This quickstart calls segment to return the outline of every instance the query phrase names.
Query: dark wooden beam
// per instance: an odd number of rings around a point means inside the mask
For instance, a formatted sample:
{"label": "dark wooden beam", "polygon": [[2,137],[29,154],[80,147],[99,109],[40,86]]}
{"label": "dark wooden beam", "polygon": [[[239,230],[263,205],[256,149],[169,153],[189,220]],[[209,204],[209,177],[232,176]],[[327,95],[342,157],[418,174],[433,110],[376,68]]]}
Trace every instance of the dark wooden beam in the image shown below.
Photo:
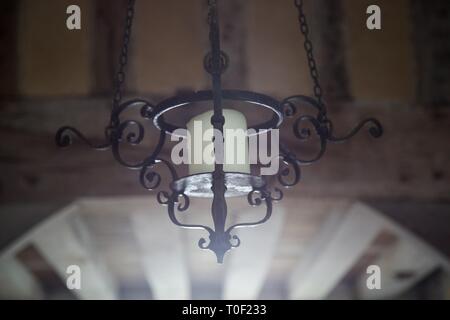
{"label": "dark wooden beam", "polygon": [[68,204],[69,203],[59,203],[56,199],[48,203],[34,202],[18,202],[12,205],[0,205],[0,225],[4,226],[0,233],[0,250],[8,246],[13,244],[17,237],[24,234],[33,227],[37,226],[41,222]]}
{"label": "dark wooden beam", "polygon": [[66,281],[60,277],[55,269],[42,253],[33,245],[28,245],[17,254],[17,260],[31,273],[41,286],[44,293],[44,299],[56,299],[75,300],[76,298],[73,292],[67,288]]}
{"label": "dark wooden beam", "polygon": [[[335,125],[336,135],[344,135],[360,121],[371,116],[378,118],[384,126],[385,134],[381,139],[375,140],[368,136],[367,130],[362,130],[357,136],[342,144],[330,144],[326,153],[320,162],[304,169],[303,182],[298,189],[303,192],[314,195],[325,194],[339,196],[371,197],[421,199],[449,199],[450,174],[448,164],[450,160],[450,149],[443,146],[450,136],[450,112],[443,110],[438,114],[421,109],[399,108],[375,106],[366,108],[355,105],[342,106],[341,111],[332,110],[331,118]],[[295,139],[288,123],[287,130],[282,130],[282,136],[299,155],[312,154],[309,143],[302,143]]]}
{"label": "dark wooden beam", "polygon": [[[443,110],[438,115],[423,109],[396,108],[379,106],[367,107],[347,105],[330,115],[335,123],[337,134],[345,133],[366,116],[375,116],[384,124],[386,133],[382,139],[374,140],[364,131],[348,142],[340,145],[329,145],[327,152],[321,161],[309,167],[303,167],[303,180],[298,186],[287,193],[292,195],[398,199],[450,200],[450,174],[448,164],[450,160],[450,149],[445,146],[450,133],[450,111]],[[0,145],[0,162],[2,169],[0,180],[0,202],[61,200],[87,196],[149,194],[139,185],[137,172],[131,172],[116,163],[109,152],[104,153],[93,151],[78,143],[66,150],[60,150],[54,144],[54,134],[60,125],[74,125],[95,139],[100,139],[108,117],[108,108],[97,108],[103,102],[107,107],[107,100],[60,100],[62,101],[9,103],[5,107],[0,118],[0,131],[4,142]],[[316,143],[302,143],[293,137],[291,120],[282,127],[282,138],[300,156],[312,155]],[[157,131],[153,129],[147,138],[145,145],[131,154],[131,158],[143,158],[154,144]],[[261,115],[255,114],[249,118],[249,123],[258,120]],[[166,148],[165,155],[170,157],[170,150]],[[149,122],[147,128],[153,128]]]}
{"label": "dark wooden beam", "polygon": [[431,245],[440,251],[448,257],[450,257],[450,202],[445,203],[427,202],[403,201],[370,201],[369,204],[380,211],[397,223],[409,230],[419,237],[425,240]]}

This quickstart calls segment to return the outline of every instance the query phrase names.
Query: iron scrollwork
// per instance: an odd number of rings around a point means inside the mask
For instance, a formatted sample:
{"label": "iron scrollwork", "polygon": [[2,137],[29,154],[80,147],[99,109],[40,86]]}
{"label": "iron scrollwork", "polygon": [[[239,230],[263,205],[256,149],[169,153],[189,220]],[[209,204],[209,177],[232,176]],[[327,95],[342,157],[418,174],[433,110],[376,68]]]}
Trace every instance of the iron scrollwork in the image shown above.
{"label": "iron scrollwork", "polygon": [[56,144],[60,147],[67,147],[71,145],[74,137],[79,139],[95,150],[105,151],[111,149],[114,157],[120,164],[130,169],[139,170],[146,164],[157,158],[162,148],[165,138],[165,132],[161,133],[159,141],[154,151],[145,159],[138,163],[130,163],[124,160],[120,150],[120,146],[123,142],[133,146],[136,146],[142,143],[145,133],[144,127],[140,121],[134,120],[121,120],[121,114],[132,107],[141,107],[141,115],[147,119],[151,119],[154,106],[145,100],[139,99],[135,99],[121,104],[118,109],[113,111],[110,123],[105,130],[105,142],[98,144],[92,142],[76,129],[68,126],[60,128],[55,136]]}
{"label": "iron scrollwork", "polygon": [[273,199],[270,193],[267,191],[266,186],[258,188],[254,188],[250,193],[249,191],[247,198],[249,205],[255,207],[259,207],[264,203],[266,208],[265,215],[260,220],[253,222],[239,223],[231,226],[226,229],[221,228],[214,230],[205,226],[187,226],[191,228],[201,228],[205,230],[209,233],[209,242],[204,238],[200,239],[198,244],[201,249],[214,251],[218,263],[223,263],[224,255],[230,250],[239,247],[241,243],[241,241],[238,235],[232,233],[235,229],[255,227],[268,221],[272,214],[272,203]]}
{"label": "iron scrollwork", "polygon": [[[332,122],[327,116],[326,108],[322,103],[311,97],[300,95],[287,98],[281,102],[280,106],[285,117],[290,118],[294,117],[298,112],[298,103],[304,103],[316,111],[316,115],[306,114],[299,115],[296,119],[293,125],[293,135],[301,142],[305,142],[310,140],[315,133],[319,140],[319,150],[313,157],[307,158],[302,158],[293,153],[285,145],[280,145],[280,157],[287,167],[279,171],[278,176],[278,180],[281,185],[285,187],[290,187],[296,185],[300,180],[300,166],[309,165],[318,161],[322,158],[325,153],[328,143],[341,143],[350,139],[360,132],[365,127],[369,126],[369,134],[374,138],[380,138],[383,134],[383,129],[381,124],[377,119],[371,118],[363,120],[347,134],[341,137],[337,137],[334,132],[334,127]],[[294,173],[294,179],[290,182],[286,181],[286,177],[293,171]]]}

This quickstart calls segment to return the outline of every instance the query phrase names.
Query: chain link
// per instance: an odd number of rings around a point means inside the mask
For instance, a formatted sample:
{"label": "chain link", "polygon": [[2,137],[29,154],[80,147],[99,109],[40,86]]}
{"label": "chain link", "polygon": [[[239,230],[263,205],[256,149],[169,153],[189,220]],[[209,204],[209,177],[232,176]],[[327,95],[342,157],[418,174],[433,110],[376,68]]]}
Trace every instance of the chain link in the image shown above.
{"label": "chain link", "polygon": [[[313,82],[314,95],[321,106],[323,106],[323,92],[319,80],[319,75],[314,55],[313,45],[310,39],[309,34],[309,28],[306,16],[304,12],[304,0],[294,0],[295,5],[298,10],[298,17],[300,28],[300,30],[304,37],[304,48],[306,52],[308,61],[308,65]],[[323,108],[322,112],[325,117],[326,112],[325,108]]]}
{"label": "chain link", "polygon": [[125,24],[122,46],[120,55],[118,69],[115,76],[114,81],[113,109],[116,109],[119,105],[122,99],[122,95],[123,85],[125,81],[126,76],[125,71],[126,66],[128,62],[128,52],[131,35],[132,27],[134,16],[134,12],[135,0],[128,0],[127,8],[127,12]]}

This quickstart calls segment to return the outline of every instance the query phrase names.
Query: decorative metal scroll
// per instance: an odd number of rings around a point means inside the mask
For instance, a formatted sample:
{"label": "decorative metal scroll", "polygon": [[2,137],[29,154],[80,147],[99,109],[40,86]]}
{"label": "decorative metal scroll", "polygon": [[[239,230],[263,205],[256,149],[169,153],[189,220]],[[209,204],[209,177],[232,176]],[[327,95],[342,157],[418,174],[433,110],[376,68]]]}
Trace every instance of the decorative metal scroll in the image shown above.
{"label": "decorative metal scroll", "polygon": [[[369,127],[369,134],[374,138],[380,138],[383,134],[383,130],[382,126],[378,120],[373,118],[369,118],[362,121],[353,128],[350,132],[343,136],[335,136],[333,123],[327,116],[325,107],[315,99],[311,97],[300,95],[285,98],[280,104],[285,118],[294,118],[298,113],[298,107],[302,102],[315,110],[316,115],[306,114],[302,114],[297,116],[293,126],[293,134],[299,142],[308,142],[315,134],[318,138],[319,148],[317,153],[314,156],[307,158],[300,157],[289,150],[284,144],[280,144],[280,157],[285,166],[278,172],[278,182],[284,187],[292,187],[299,183],[301,176],[301,166],[313,164],[321,159],[325,153],[328,143],[341,143],[350,139],[360,132],[365,127]],[[288,176],[292,177],[288,180]]]}
{"label": "decorative metal scroll", "polygon": [[151,112],[155,107],[148,102],[141,99],[137,99],[123,103],[112,113],[110,125],[106,127],[104,135],[105,135],[104,142],[100,144],[96,144],[87,139],[81,132],[74,128],[66,126],[59,129],[55,137],[56,143],[59,147],[67,147],[73,143],[73,137],[77,138],[85,143],[93,149],[103,151],[111,149],[114,159],[124,167],[135,170],[139,170],[155,162],[161,151],[165,141],[165,132],[161,131],[158,143],[150,155],[143,160],[137,163],[131,163],[125,160],[121,151],[121,144],[125,143],[129,145],[136,146],[141,144],[145,135],[145,130],[143,124],[137,120],[122,120],[121,115],[128,109],[136,107],[140,107],[142,116],[147,119],[151,119]]}

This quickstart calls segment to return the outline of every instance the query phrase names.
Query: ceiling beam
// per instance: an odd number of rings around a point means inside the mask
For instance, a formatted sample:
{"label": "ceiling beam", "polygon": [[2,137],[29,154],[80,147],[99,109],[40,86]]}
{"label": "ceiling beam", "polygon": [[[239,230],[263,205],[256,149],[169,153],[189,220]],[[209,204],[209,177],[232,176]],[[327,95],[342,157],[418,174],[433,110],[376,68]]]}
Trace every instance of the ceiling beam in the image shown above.
{"label": "ceiling beam", "polygon": [[[450,200],[448,190],[450,179],[446,165],[450,159],[450,149],[441,147],[442,137],[450,135],[450,112],[442,109],[440,116],[422,109],[393,108],[377,106],[361,108],[349,105],[331,114],[338,134],[346,132],[360,120],[370,115],[379,118],[385,127],[386,135],[381,139],[376,141],[367,137],[366,131],[343,145],[330,145],[321,162],[303,170],[302,196],[318,196],[384,199]],[[100,100],[56,100],[51,102],[33,103],[5,103],[0,120],[0,132],[8,143],[0,146],[0,162],[4,170],[0,182],[4,187],[0,189],[0,199],[3,203],[27,200],[52,201],[56,198],[68,200],[84,196],[143,195],[148,193],[138,184],[138,173],[128,171],[115,162],[110,152],[102,153],[93,151],[78,142],[72,148],[61,150],[55,147],[53,136],[59,126],[66,124],[75,125],[89,136],[99,139],[103,133],[102,124],[106,123],[108,115],[107,103]],[[289,120],[281,134],[284,141],[299,155],[311,152],[312,145],[295,140],[289,129]],[[147,137],[145,146],[133,150],[132,157],[144,158],[154,143],[152,136],[157,131],[152,131]],[[167,147],[164,155],[170,155]],[[256,120],[261,115],[254,115]],[[28,142],[25,147],[23,140]],[[64,190],[59,187],[65,185]]]}
{"label": "ceiling beam", "polygon": [[431,251],[423,248],[417,241],[411,241],[402,237],[391,247],[380,254],[382,255],[371,264],[379,266],[381,273],[381,290],[368,290],[366,283],[368,275],[365,273],[361,274],[357,281],[357,291],[359,299],[394,299],[411,288],[420,281],[440,266],[439,262]]}
{"label": "ceiling beam", "polygon": [[412,201],[366,201],[368,205],[384,214],[386,218],[408,230],[419,238],[427,241],[430,245],[439,250],[450,258],[450,247],[448,244],[448,239],[450,232],[450,204],[447,202],[426,202],[424,203]]}
{"label": "ceiling beam", "polygon": [[[233,300],[257,300],[264,285],[272,264],[273,258],[277,249],[277,245],[283,226],[285,213],[283,208],[279,206],[275,206],[274,213],[270,219],[263,225],[248,229],[239,229],[236,233],[241,240],[241,244],[239,248],[228,255],[227,271],[225,276],[224,285],[224,299]],[[249,214],[241,214],[238,216],[237,223],[252,221],[256,221],[261,218],[261,213],[253,213]]]}
{"label": "ceiling beam", "polygon": [[73,216],[66,219],[43,226],[39,233],[33,238],[33,242],[39,250],[55,269],[63,280],[65,282],[68,276],[66,272],[68,266],[73,265],[79,266],[81,270],[81,290],[75,290],[74,293],[81,299],[111,300],[117,298],[117,293],[116,284],[102,264],[98,261],[95,249],[90,246],[89,240],[83,238],[87,231],[83,225],[77,226]]}
{"label": "ceiling beam", "polygon": [[[366,209],[379,217],[387,227],[388,230],[408,242],[414,244],[415,250],[420,251],[427,252],[430,258],[438,262],[440,266],[446,270],[446,272],[450,272],[450,262],[448,258],[448,251],[443,242],[438,242],[431,236],[424,234],[423,228],[418,227],[419,224],[430,224],[429,230],[437,230],[438,233],[445,229],[445,227],[438,229],[436,225],[434,225],[435,221],[430,222],[427,210],[430,210],[430,205],[422,205],[422,209],[425,214],[423,215],[421,219],[417,219],[418,216],[413,212],[416,211],[411,209],[411,216],[412,220],[409,224],[398,218],[398,216],[390,215],[391,211],[386,213],[378,208],[385,207],[383,206],[379,207],[364,203],[358,203],[358,206],[365,207]],[[431,216],[433,220],[441,221],[441,223],[448,224],[448,219],[437,219],[439,216]],[[444,212],[448,212],[448,207],[443,205],[440,209]],[[436,204],[431,204],[437,212],[439,205]],[[403,207],[399,204],[399,210]],[[437,246],[440,250],[435,250]]]}
{"label": "ceiling beam", "polygon": [[74,290],[74,294],[82,299],[116,299],[116,291],[114,280],[110,278],[108,273],[97,259],[95,253],[95,249],[90,246],[89,233],[77,216],[78,208],[76,205],[71,205],[54,214],[54,216],[44,221],[23,236],[10,247],[7,249],[5,254],[9,255],[20,250],[29,244],[34,245],[41,254],[45,257],[65,283],[68,276],[66,272],[68,267],[75,264],[81,268],[81,290]]}
{"label": "ceiling beam", "polygon": [[9,227],[3,228],[0,234],[0,250],[2,250],[15,241],[19,237],[47,218],[60,209],[65,207],[65,205],[57,201],[47,203],[33,202],[21,203],[17,203],[10,205],[0,205],[0,225]]}
{"label": "ceiling beam", "polygon": [[153,297],[158,300],[188,300],[191,296],[191,290],[185,250],[180,228],[173,225],[168,218],[165,207],[159,207],[152,200],[146,201],[147,208],[157,208],[149,210],[133,212],[131,217],[131,221],[138,243],[143,263],[144,271],[149,285],[152,291]]}
{"label": "ceiling beam", "polygon": [[364,206],[356,204],[350,207],[347,213],[333,212],[330,216],[311,244],[309,248],[301,258],[291,275],[288,282],[288,293],[290,299],[325,299],[357,261],[384,227],[383,221],[376,216]]}
{"label": "ceiling beam", "polygon": [[[186,252],[181,229],[172,224],[167,214],[167,208],[159,205],[154,197],[138,197],[93,198],[85,198],[78,201],[82,212],[90,215],[94,214],[102,220],[109,217],[110,228],[112,227],[111,216],[124,217],[128,221],[131,235],[126,236],[136,245],[136,255],[139,260],[139,264],[142,269],[142,277],[146,278],[153,298],[159,300],[166,300],[177,299],[182,300],[191,298],[191,290]],[[127,228],[123,225],[115,225],[112,229],[119,228]]]}
{"label": "ceiling beam", "polygon": [[25,268],[23,264],[14,257],[10,256],[2,256],[0,259],[0,299],[14,299],[21,300],[42,299],[44,298],[44,294],[40,285],[31,272]]}

